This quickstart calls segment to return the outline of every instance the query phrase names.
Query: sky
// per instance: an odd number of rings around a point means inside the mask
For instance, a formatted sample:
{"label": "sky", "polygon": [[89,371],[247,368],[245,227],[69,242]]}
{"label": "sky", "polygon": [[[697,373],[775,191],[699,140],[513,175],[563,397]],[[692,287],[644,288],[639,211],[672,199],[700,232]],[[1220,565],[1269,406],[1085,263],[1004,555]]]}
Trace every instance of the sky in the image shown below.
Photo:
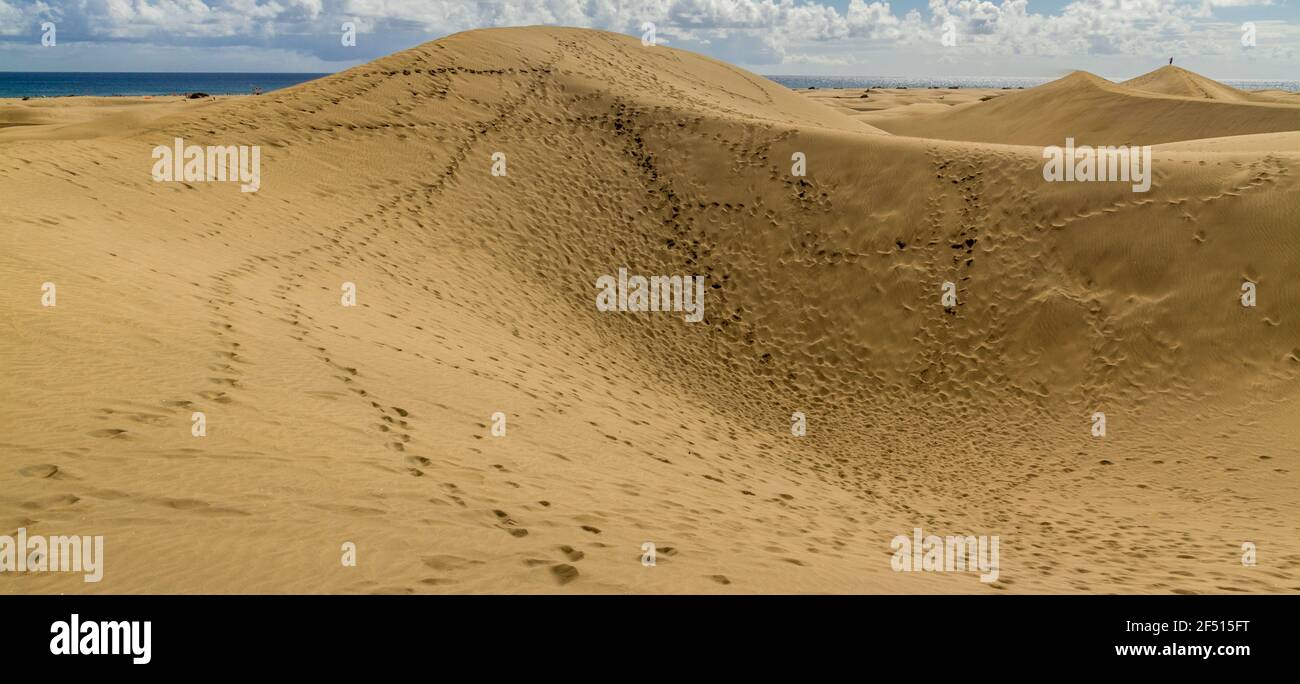
{"label": "sky", "polygon": [[[700,52],[763,74],[934,77],[1055,77],[1080,68],[1111,78],[1126,78],[1154,69],[1173,57],[1176,64],[1217,79],[1300,79],[1300,0],[771,0],[0,0],[0,71],[117,71],[334,72],[452,33],[475,28],[545,24],[599,28],[641,37],[644,23],[654,23],[657,43]],[[356,46],[342,45],[343,22],[356,25]],[[42,44],[53,23],[53,45]]]}

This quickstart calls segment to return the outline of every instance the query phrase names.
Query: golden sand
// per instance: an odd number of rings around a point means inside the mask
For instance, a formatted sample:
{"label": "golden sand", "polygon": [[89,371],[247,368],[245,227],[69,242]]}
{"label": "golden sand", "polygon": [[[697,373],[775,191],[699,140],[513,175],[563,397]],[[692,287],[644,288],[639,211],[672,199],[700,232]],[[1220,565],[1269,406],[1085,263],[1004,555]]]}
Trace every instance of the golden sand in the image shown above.
{"label": "golden sand", "polygon": [[[588,29],[528,28],[462,33],[314,82],[256,97],[59,99],[0,103],[1,273],[0,533],[104,535],[106,573],[99,584],[68,574],[0,574],[0,593],[89,592],[1132,592],[1283,592],[1300,590],[1300,517],[1295,460],[1300,449],[1300,106],[1295,95],[1244,93],[1174,68],[1118,85],[1081,72],[1027,91],[790,91],[759,76],[694,54]],[[634,273],[704,275],[707,285],[703,323],[674,314],[600,313],[594,281],[623,267]],[[150,150],[178,138],[200,145],[261,145],[261,189],[245,194],[233,183],[153,182]],[[970,573],[894,572],[890,540],[920,527],[928,533],[1000,536],[1000,579],[987,585]],[[1044,183],[1042,146],[1154,144],[1152,190],[1138,194],[1122,183]],[[1258,284],[1258,306],[1240,305],[1242,282]],[[940,306],[942,283],[956,284],[957,306]],[[191,413],[206,414],[207,436],[191,435]],[[807,415],[807,436],[790,434],[794,411]],[[356,307],[341,306],[342,283],[356,284]],[[1258,546],[1258,566],[1241,564],[1243,543]],[[45,282],[57,285],[57,306],[40,305]],[[1094,412],[1108,417],[1105,437],[1090,434]],[[356,567],[340,563],[346,542],[357,545]],[[807,176],[790,174],[794,153],[806,156]],[[491,175],[495,152],[505,153],[507,176]],[[657,545],[656,566],[641,564],[644,543]],[[506,414],[506,436],[492,435],[495,412]]]}

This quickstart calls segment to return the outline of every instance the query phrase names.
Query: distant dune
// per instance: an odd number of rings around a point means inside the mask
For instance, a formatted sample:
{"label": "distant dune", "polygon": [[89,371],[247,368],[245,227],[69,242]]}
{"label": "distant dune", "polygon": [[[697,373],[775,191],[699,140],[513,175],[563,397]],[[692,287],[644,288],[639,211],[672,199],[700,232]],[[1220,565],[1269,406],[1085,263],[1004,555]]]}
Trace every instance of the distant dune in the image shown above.
{"label": "distant dune", "polygon": [[1300,101],[1289,102],[1270,95],[1253,96],[1178,68],[1168,66],[1118,85],[1089,73],[1080,71],[1042,86],[921,116],[879,122],[877,126],[898,135],[1023,145],[1063,145],[1066,137],[1073,137],[1079,145],[1146,145],[1205,138],[1284,132],[1300,130]]}
{"label": "distant dune", "polygon": [[[1081,72],[1029,91],[799,94],[733,66],[622,35],[579,29],[526,28],[462,32],[324,79],[255,97],[0,102],[0,134],[4,345],[0,345],[0,534],[104,534],[107,559],[103,583],[56,574],[0,575],[0,592],[668,592],[1286,592],[1300,590],[1300,506],[1295,497],[1300,437],[1300,242],[1300,107],[1265,101],[1180,70],[1164,70],[1118,85]],[[1158,143],[1151,191],[1135,194],[1126,183],[1044,183],[1042,145]],[[679,313],[598,312],[596,280],[623,267],[632,273],[703,275],[705,320],[688,324]],[[153,182],[151,150],[178,138],[195,145],[261,145],[261,189],[243,194],[232,182]],[[894,572],[890,540],[919,528],[936,535],[999,535],[1000,578],[989,584],[966,572]],[[1242,282],[1258,284],[1258,306],[1241,306]],[[1242,566],[1244,542],[1259,546],[1259,566]],[[192,413],[205,413],[207,436],[192,437]],[[43,284],[57,285],[57,307],[42,307]],[[807,436],[792,435],[792,413],[806,415]],[[943,283],[955,284],[956,306],[941,305]],[[346,543],[356,544],[356,567],[339,561]],[[1104,438],[1091,435],[1097,411],[1108,420]],[[642,564],[647,542],[656,545],[656,565]],[[357,306],[340,304],[350,282]]]}
{"label": "distant dune", "polygon": [[1232,102],[1245,102],[1254,99],[1250,93],[1217,82],[1181,68],[1169,65],[1135,78],[1124,81],[1119,85],[1132,89],[1157,94]]}

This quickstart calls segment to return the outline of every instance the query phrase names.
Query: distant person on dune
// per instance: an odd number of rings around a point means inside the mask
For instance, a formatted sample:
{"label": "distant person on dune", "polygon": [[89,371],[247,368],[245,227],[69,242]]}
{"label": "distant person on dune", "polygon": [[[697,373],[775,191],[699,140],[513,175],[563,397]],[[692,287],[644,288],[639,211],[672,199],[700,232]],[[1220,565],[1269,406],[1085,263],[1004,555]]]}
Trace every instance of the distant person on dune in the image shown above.
{"label": "distant person on dune", "polygon": [[1171,56],[1169,59],[1169,65],[1172,65],[1173,61],[1173,59]]}

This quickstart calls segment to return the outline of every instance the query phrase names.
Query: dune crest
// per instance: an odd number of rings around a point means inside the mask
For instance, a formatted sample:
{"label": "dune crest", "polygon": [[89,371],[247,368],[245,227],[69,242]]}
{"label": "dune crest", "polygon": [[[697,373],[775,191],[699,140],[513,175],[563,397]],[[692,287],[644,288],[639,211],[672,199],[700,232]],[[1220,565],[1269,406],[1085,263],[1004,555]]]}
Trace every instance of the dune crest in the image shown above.
{"label": "dune crest", "polygon": [[1253,99],[1249,93],[1226,85],[1179,67],[1168,65],[1148,73],[1119,83],[1122,87],[1158,94],[1233,102],[1243,102]]}

